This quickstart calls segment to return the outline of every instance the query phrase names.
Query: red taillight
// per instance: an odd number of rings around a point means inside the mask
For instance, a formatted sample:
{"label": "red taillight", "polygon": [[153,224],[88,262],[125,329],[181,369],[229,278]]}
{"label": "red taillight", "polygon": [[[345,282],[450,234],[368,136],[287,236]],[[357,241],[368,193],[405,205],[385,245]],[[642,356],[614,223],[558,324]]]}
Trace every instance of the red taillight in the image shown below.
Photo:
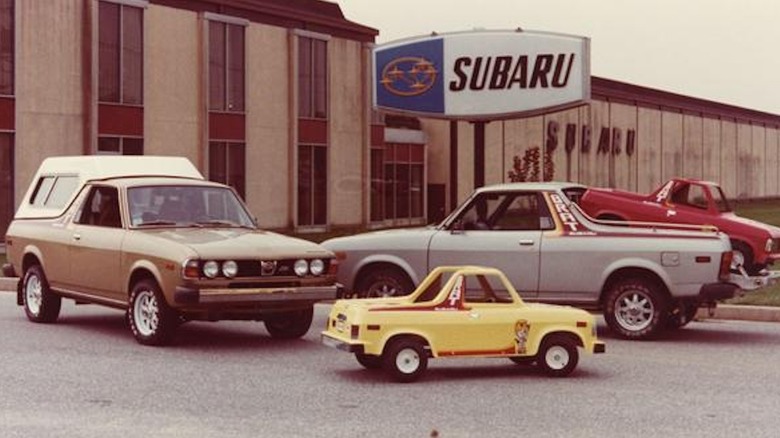
{"label": "red taillight", "polygon": [[722,253],[719,275],[719,281],[728,281],[730,276],[730,271],[731,265],[733,258],[733,251],[727,251]]}
{"label": "red taillight", "polygon": [[351,328],[351,338],[353,339],[357,339],[359,336],[359,325],[352,325]]}

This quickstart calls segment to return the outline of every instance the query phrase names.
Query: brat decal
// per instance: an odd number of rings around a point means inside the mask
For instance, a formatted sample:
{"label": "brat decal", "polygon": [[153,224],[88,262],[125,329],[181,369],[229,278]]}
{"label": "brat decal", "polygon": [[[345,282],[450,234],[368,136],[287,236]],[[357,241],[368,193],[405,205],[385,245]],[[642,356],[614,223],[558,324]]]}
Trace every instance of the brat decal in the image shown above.
{"label": "brat decal", "polygon": [[555,214],[559,220],[557,221],[562,225],[564,235],[573,236],[588,236],[595,235],[596,233],[584,227],[584,226],[570,210],[568,206],[560,195],[556,193],[551,193],[549,197],[554,206]]}

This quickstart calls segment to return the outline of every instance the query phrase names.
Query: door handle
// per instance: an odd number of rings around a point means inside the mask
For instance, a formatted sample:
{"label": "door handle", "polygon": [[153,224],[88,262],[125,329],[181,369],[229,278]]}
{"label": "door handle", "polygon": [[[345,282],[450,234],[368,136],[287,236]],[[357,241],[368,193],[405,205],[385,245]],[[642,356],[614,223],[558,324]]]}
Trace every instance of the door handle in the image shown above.
{"label": "door handle", "polygon": [[535,243],[535,241],[530,239],[524,239],[519,241],[519,245],[524,246],[533,246]]}
{"label": "door handle", "polygon": [[80,234],[74,234],[73,237],[74,240],[79,241],[81,238]]}

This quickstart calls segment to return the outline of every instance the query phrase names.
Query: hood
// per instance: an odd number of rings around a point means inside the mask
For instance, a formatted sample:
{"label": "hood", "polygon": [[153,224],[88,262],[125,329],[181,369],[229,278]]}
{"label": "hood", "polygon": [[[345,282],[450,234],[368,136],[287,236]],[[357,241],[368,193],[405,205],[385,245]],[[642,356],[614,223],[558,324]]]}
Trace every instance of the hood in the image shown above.
{"label": "hood", "polygon": [[[750,227],[766,231],[768,233],[774,238],[780,238],[780,228],[761,222],[736,215],[735,213],[730,212],[728,213],[723,213],[721,216],[729,221],[738,223],[743,226]],[[723,229],[723,231],[728,231],[724,225],[725,224],[719,224]]]}
{"label": "hood", "polygon": [[322,246],[332,251],[349,250],[356,250],[362,247],[371,248],[376,248],[378,243],[382,243],[382,248],[389,249],[398,246],[403,246],[405,242],[424,240],[428,240],[437,231],[436,227],[425,227],[392,229],[369,232],[348,236],[329,239],[323,242]]}
{"label": "hood", "polygon": [[254,259],[258,258],[273,259],[308,257],[330,258],[334,255],[319,245],[312,242],[275,233],[261,230],[253,230],[241,228],[177,228],[173,229],[144,230],[142,232],[154,238],[187,246],[196,252],[202,258],[233,259]]}

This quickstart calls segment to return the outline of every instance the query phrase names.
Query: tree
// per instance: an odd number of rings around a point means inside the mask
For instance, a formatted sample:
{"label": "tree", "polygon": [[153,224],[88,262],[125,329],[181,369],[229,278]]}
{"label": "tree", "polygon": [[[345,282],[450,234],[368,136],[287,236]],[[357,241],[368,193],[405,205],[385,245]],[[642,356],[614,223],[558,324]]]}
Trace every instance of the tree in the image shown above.
{"label": "tree", "polygon": [[[540,181],[540,147],[534,146],[526,150],[522,158],[517,155],[513,157],[513,167],[508,173],[509,180],[512,182],[521,182]],[[554,178],[554,163],[552,159],[552,154],[549,150],[544,153],[544,160],[542,172],[542,181],[552,181]]]}

